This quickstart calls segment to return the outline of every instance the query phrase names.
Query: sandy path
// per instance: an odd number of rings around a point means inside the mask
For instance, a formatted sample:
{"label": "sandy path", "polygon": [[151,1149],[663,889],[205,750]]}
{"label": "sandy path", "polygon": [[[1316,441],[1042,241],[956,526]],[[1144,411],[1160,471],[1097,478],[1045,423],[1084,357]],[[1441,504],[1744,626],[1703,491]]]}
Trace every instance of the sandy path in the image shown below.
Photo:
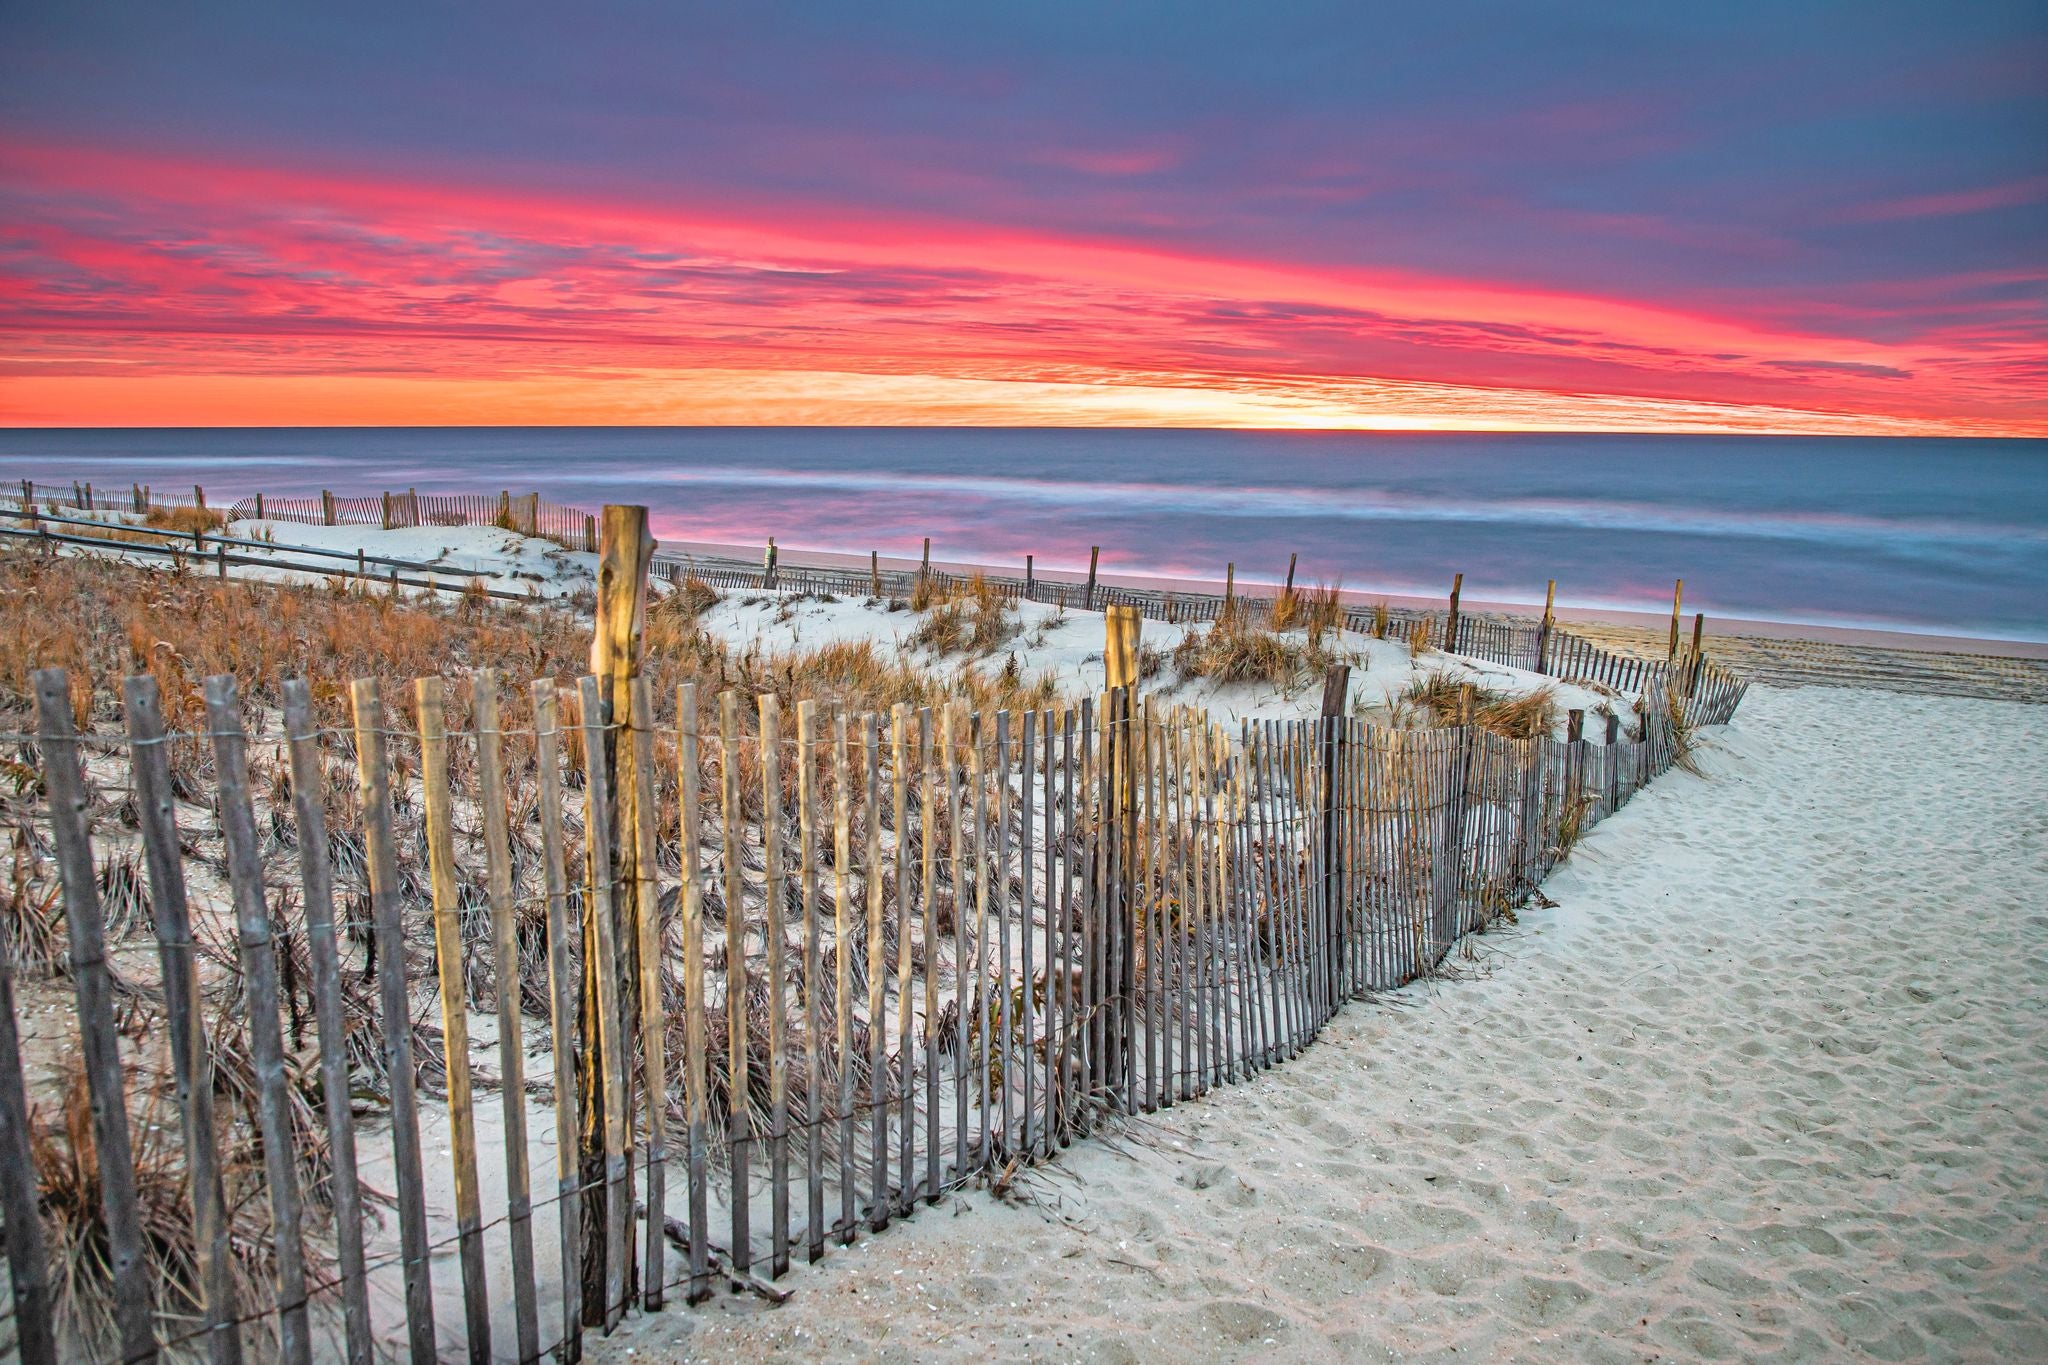
{"label": "sandy path", "polygon": [[1597,830],[1517,929],[1487,938],[1460,980],[1418,985],[1379,1005],[1354,1005],[1304,1057],[1259,1081],[1139,1122],[1119,1143],[1087,1142],[1032,1180],[1038,1208],[974,1193],[793,1275],[786,1307],[739,1297],[639,1321],[596,1353],[601,1359],[756,1358],[1309,1359],[2048,1358],[2048,713],[2022,704],[1839,691],[1757,691],[1707,761],[1712,781],[1673,774]]}

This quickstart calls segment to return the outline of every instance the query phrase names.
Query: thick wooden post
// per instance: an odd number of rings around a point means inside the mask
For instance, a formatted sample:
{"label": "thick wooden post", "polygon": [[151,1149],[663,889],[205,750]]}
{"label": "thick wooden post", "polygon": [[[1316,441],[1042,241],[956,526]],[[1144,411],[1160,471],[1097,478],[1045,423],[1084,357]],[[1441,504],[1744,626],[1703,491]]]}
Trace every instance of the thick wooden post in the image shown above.
{"label": "thick wooden post", "polygon": [[1106,687],[1135,689],[1138,684],[1139,651],[1142,617],[1137,606],[1112,604],[1106,610],[1106,636],[1105,661],[1107,673]]}
{"label": "thick wooden post", "polygon": [[263,493],[259,491],[254,496],[254,511],[256,520],[265,520],[265,506]]}
{"label": "thick wooden post", "polygon": [[1293,594],[1295,579],[1298,553],[1290,553],[1289,564],[1285,580],[1284,593],[1288,595]]}
{"label": "thick wooden post", "polygon": [[1109,798],[1114,810],[1110,849],[1106,926],[1111,937],[1107,957],[1117,1002],[1110,1012],[1110,1059],[1107,1074],[1112,1095],[1122,1094],[1130,1104],[1129,1084],[1136,1078],[1132,1053],[1137,1023],[1136,1007],[1137,917],[1140,899],[1137,883],[1139,837],[1137,763],[1142,740],[1139,732],[1138,677],[1142,615],[1135,604],[1112,604],[1105,609],[1108,708],[1104,718],[1108,757]]}
{"label": "thick wooden post", "polygon": [[1224,607],[1226,611],[1230,609],[1234,602],[1234,562],[1226,564],[1226,582],[1224,598]]}
{"label": "thick wooden post", "polygon": [[870,560],[870,597],[880,598],[881,594],[879,571],[879,558],[878,551],[871,551]]}
{"label": "thick wooden post", "polygon": [[1086,589],[1085,608],[1093,611],[1095,604],[1100,550],[1100,546],[1092,546]]}
{"label": "thick wooden post", "polygon": [[1443,648],[1446,653],[1456,653],[1460,610],[1460,601],[1462,589],[1462,573],[1456,573],[1449,599],[1449,608],[1446,620]]}
{"label": "thick wooden post", "polygon": [[922,555],[920,567],[920,576],[928,575],[930,570],[930,555],[931,541],[930,537],[923,537]]}
{"label": "thick wooden post", "polygon": [[322,489],[321,496],[323,524],[331,527],[336,524],[335,501],[331,491]]}
{"label": "thick wooden post", "polygon": [[[612,921],[600,927],[589,922],[585,940],[584,992],[580,1010],[582,1071],[578,1089],[585,1102],[578,1149],[586,1190],[596,1191],[607,1182],[606,1130],[630,1132],[630,1086],[608,1085],[593,1068],[600,1060],[600,1039],[620,1039],[619,1056],[631,1057],[638,1000],[638,938],[624,919],[636,902],[631,893],[638,879],[636,749],[619,734],[631,715],[633,682],[640,674],[644,644],[647,570],[654,550],[645,505],[606,505],[600,525],[596,612],[591,661],[601,715],[584,717],[586,727],[602,726],[605,784],[612,797],[602,833],[610,884],[625,894],[597,895],[594,905]],[[611,1325],[622,1306],[607,1291],[635,1283],[632,1238],[617,1239],[604,1198],[583,1200],[584,1319],[587,1325]],[[600,946],[613,954],[608,980],[614,984],[619,1017],[600,1022],[600,997],[615,992],[601,989],[597,971]],[[628,1112],[612,1115],[605,1108],[622,1101]],[[622,1265],[606,1264],[612,1255],[623,1256]]]}
{"label": "thick wooden post", "polygon": [[194,488],[195,502],[196,506],[203,511],[206,509],[206,503],[204,491],[202,486],[195,484]]}
{"label": "thick wooden post", "polygon": [[1548,649],[1554,623],[1555,579],[1547,581],[1545,607],[1538,635],[1536,671],[1543,674],[1549,672]]}
{"label": "thick wooden post", "polygon": [[1025,595],[1029,597],[1035,584],[1034,563],[1034,555],[1027,554],[1026,559],[1024,581],[1025,579]]}
{"label": "thick wooden post", "polygon": [[1682,612],[1682,598],[1683,582],[1682,578],[1675,581],[1668,650],[1668,658],[1673,660],[1677,658],[1680,634],[1680,623]]}
{"label": "thick wooden post", "polygon": [[1704,664],[1703,645],[1704,617],[1703,613],[1695,613],[1690,660],[1688,671],[1687,697],[1690,698],[1696,695],[1701,672]]}

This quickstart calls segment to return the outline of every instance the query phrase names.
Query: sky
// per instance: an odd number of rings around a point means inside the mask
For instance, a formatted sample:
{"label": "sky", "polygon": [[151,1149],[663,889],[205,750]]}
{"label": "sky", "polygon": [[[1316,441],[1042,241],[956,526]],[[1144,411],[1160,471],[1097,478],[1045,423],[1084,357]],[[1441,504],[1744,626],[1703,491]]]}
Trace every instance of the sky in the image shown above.
{"label": "sky", "polygon": [[0,8],[0,425],[637,424],[1107,425],[2048,435],[2048,9],[2037,1],[1582,3],[963,4],[120,4],[11,0]]}

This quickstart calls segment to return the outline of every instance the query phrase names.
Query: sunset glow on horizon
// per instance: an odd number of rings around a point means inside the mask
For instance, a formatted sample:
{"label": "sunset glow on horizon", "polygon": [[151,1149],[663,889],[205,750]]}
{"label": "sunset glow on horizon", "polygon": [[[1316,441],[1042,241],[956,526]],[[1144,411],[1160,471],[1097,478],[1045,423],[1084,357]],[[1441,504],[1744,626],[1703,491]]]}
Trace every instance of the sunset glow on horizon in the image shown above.
{"label": "sunset glow on horizon", "polygon": [[[1729,108],[1709,80],[1745,62],[1727,35],[1623,29],[1632,57],[1596,62],[1599,94],[1575,96],[1527,65],[1480,99],[1474,73],[1384,90],[1335,71],[1296,33],[1240,72],[1228,34],[1131,33],[1130,62],[1154,65],[1155,100],[1126,101],[1114,70],[1036,30],[981,51],[933,14],[799,40],[729,21],[640,18],[695,56],[672,76],[642,62],[643,34],[588,30],[552,49],[539,29],[486,36],[453,20],[389,14],[384,42],[322,20],[258,16],[185,28],[137,9],[109,28],[29,20],[0,77],[0,422],[9,425],[1117,425],[1419,430],[1667,430],[1895,435],[2048,435],[2042,224],[2048,181],[2020,128],[2041,108],[2035,48],[1963,77],[1957,51],[1995,35],[1878,43],[1859,59],[1919,75],[1888,87],[1826,63],[1796,85],[1772,75],[1762,110]],[[1670,43],[1705,65],[1688,85],[1657,76]],[[474,67],[437,85],[432,56],[460,49]],[[1941,130],[1922,147],[1881,143],[1916,121]],[[840,58],[836,43],[893,58],[879,67]]]}

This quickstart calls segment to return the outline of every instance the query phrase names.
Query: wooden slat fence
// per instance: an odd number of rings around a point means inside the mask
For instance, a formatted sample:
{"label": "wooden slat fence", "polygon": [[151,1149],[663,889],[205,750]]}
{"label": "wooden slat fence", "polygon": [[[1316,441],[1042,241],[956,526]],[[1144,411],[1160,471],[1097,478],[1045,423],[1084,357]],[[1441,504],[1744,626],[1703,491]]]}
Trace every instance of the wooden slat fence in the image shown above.
{"label": "wooden slat fence", "polygon": [[[75,1009],[16,1012],[25,989],[47,1004],[67,987],[0,957],[0,1202],[10,1259],[14,1350],[32,1362],[68,1347],[138,1361],[159,1350],[256,1357],[575,1358],[580,1334],[732,1282],[768,1293],[798,1252],[812,1260],[962,1186],[1051,1155],[1109,1115],[1168,1106],[1294,1057],[1348,999],[1411,981],[1526,896],[1583,832],[1680,757],[1686,675],[1651,669],[1644,704],[1607,742],[1506,739],[1477,729],[1387,731],[1350,718],[1224,726],[1118,692],[1052,711],[970,713],[957,705],[862,716],[770,697],[654,698],[638,683],[624,721],[606,719],[597,680],[507,689],[492,674],[389,691],[359,680],[347,721],[316,727],[312,699],[337,689],[293,682],[277,715],[210,680],[207,735],[165,733],[150,679],[130,683],[127,732],[74,733],[69,679],[37,674],[38,732],[12,738],[40,776],[9,809],[35,836],[14,850],[17,885],[54,880],[70,936]],[[118,1154],[132,1123],[182,1127],[196,1263],[150,1263],[121,1180],[102,1183],[117,1313],[99,1326],[56,1299],[47,1258],[63,1229],[34,1218],[51,1114],[50,1038],[20,1039],[58,1018],[90,1093],[100,1151]],[[137,859],[148,865],[154,917],[108,912],[98,893]],[[170,1030],[118,1024],[111,989],[133,1010],[170,1010]],[[1698,694],[1719,705],[1734,680],[1702,668]],[[631,840],[636,879],[615,883],[616,840]],[[636,754],[618,791],[606,754]],[[161,995],[143,965],[162,956]]]}
{"label": "wooden slat fence", "polygon": [[[1275,597],[1135,589],[997,574],[967,576],[930,568],[884,570],[774,564],[660,552],[650,565],[650,575],[675,585],[692,577],[723,590],[781,590],[847,596],[914,597],[919,590],[960,591],[974,585],[1008,600],[1027,600],[1074,610],[1103,610],[1112,605],[1132,606],[1151,619],[1184,624],[1212,623],[1234,601],[1251,611],[1270,612]],[[1726,723],[1740,702],[1743,683],[1701,656],[1662,661],[1618,654],[1564,630],[1462,615],[1455,616],[1456,641],[1444,637],[1454,618],[1446,611],[1346,605],[1342,614],[1347,630],[1420,642],[1484,660],[1582,682],[1596,683],[1629,697],[1642,694],[1653,675],[1671,667],[1686,673],[1691,702],[1701,723]],[[289,522],[404,527],[426,525],[502,525],[582,551],[596,551],[595,518],[581,509],[542,502],[538,495],[422,494],[410,490],[371,496],[245,497],[228,509],[237,518],[260,516]],[[84,483],[23,484],[0,490],[0,510],[81,508],[121,512],[194,505],[195,496],[134,486],[125,490],[94,489]]]}

